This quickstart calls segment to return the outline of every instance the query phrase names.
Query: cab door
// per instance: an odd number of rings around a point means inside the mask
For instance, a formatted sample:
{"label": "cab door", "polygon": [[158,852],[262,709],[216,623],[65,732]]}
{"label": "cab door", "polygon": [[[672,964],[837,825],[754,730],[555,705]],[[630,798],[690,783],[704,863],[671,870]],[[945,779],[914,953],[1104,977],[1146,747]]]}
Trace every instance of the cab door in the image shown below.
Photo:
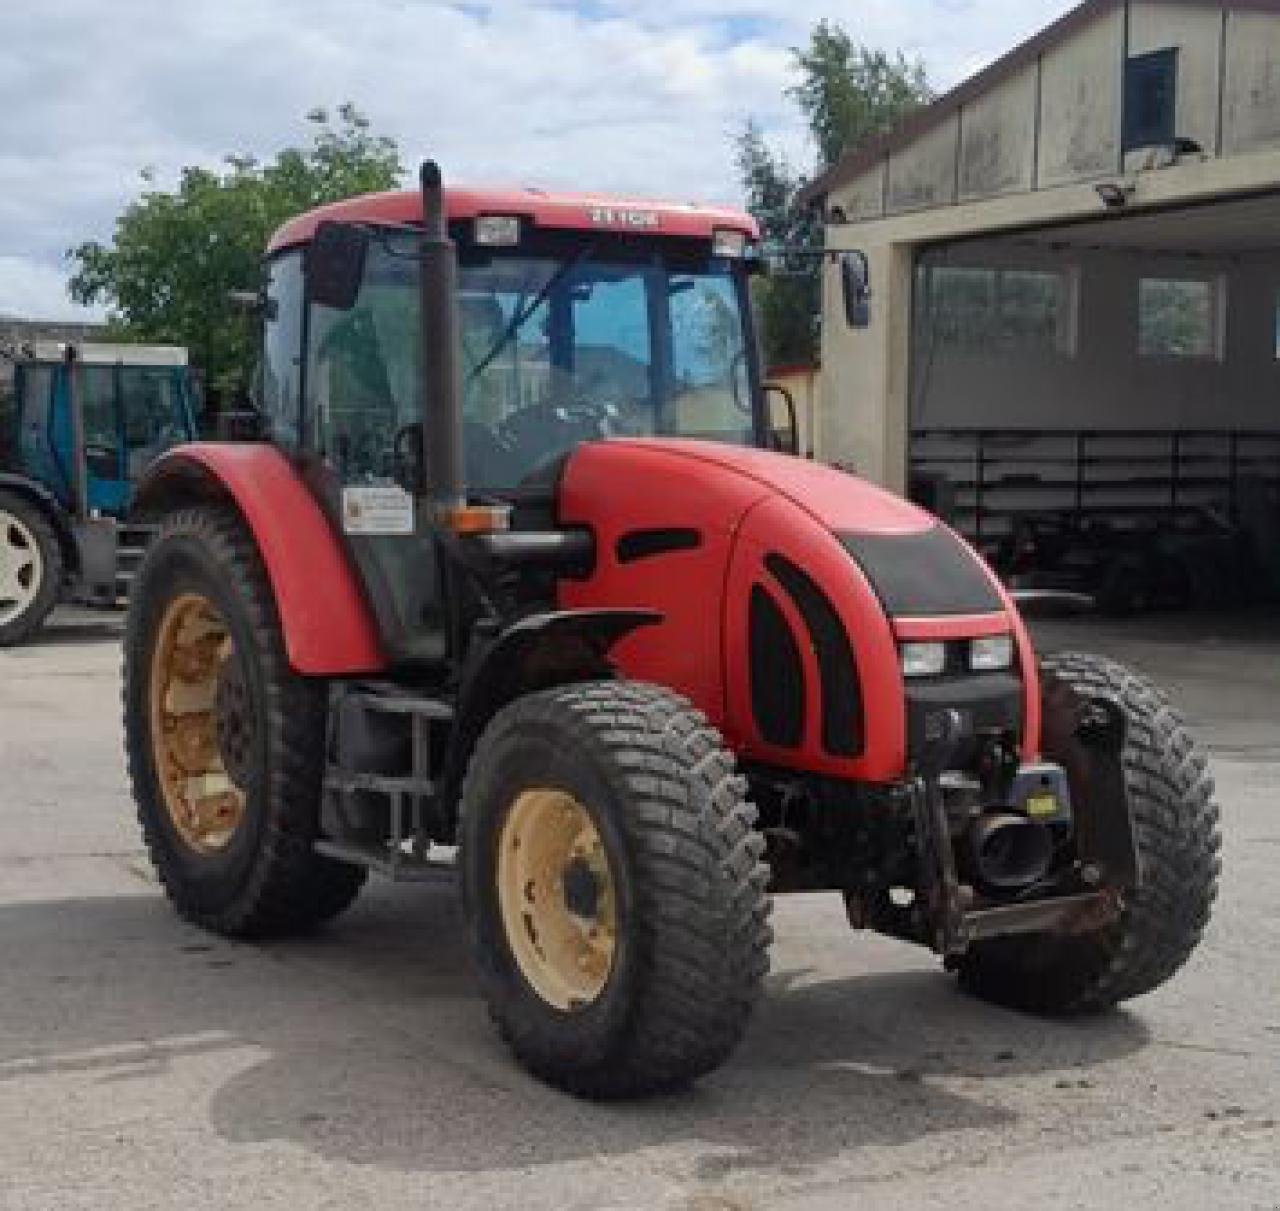
{"label": "cab door", "polygon": [[19,383],[21,414],[19,444],[20,461],[25,473],[47,486],[68,509],[75,508],[74,491],[77,458],[84,458],[88,508],[111,516],[121,513],[127,500],[123,438],[114,366],[77,366],[79,396],[84,419],[84,450],[76,451],[67,365],[59,363],[23,365]]}
{"label": "cab door", "polygon": [[[81,365],[76,367],[83,421],[87,500],[90,511],[110,516],[121,516],[127,506],[129,492],[124,425],[120,396],[120,368],[115,365]],[[64,370],[60,376],[59,427],[65,426],[66,436],[59,439],[58,449],[68,451],[67,466],[71,465],[72,436],[69,394]]]}

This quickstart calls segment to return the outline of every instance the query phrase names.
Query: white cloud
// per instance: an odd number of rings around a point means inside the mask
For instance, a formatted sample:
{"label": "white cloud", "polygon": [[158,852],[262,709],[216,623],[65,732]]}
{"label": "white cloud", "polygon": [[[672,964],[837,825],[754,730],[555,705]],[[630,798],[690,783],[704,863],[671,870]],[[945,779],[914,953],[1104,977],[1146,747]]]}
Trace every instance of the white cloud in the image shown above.
{"label": "white cloud", "polygon": [[67,296],[65,275],[61,269],[29,258],[0,255],[0,317],[36,317],[52,320],[101,319],[101,311],[78,307]]}
{"label": "white cloud", "polygon": [[503,0],[467,4],[428,0],[186,0],[8,0],[0,55],[0,311],[65,315],[75,312],[62,290],[65,249],[84,239],[109,237],[113,216],[138,192],[140,168],[153,166],[165,182],[185,163],[217,163],[226,151],[248,151],[263,156],[305,136],[301,116],[314,105],[352,100],[400,143],[409,164],[427,152],[440,158],[453,178],[596,188],[734,201],[738,195],[730,139],[748,113],[755,115],[798,164],[809,158],[801,123],[782,93],[789,80],[790,49],[822,16],[842,21],[858,40],[924,57],[937,84],[948,87],[1069,7],[1069,0],[862,0],[842,6],[826,0],[792,0],[780,14],[777,0]]}

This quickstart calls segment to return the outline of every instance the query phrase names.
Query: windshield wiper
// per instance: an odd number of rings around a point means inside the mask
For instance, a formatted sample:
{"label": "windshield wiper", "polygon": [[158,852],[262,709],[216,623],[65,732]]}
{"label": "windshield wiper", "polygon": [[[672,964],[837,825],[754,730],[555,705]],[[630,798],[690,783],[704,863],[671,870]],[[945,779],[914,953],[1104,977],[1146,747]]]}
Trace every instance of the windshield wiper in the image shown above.
{"label": "windshield wiper", "polygon": [[497,357],[508,345],[522,327],[548,298],[558,285],[589,258],[595,248],[595,244],[587,244],[570,260],[566,262],[550,276],[534,297],[526,304],[516,310],[508,324],[492,346],[468,373],[464,385],[470,385]]}

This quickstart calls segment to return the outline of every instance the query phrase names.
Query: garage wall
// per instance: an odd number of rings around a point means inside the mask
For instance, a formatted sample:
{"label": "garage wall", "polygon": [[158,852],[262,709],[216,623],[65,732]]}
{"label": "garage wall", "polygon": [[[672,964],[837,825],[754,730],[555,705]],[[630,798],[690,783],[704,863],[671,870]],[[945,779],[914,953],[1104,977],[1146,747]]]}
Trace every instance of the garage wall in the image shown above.
{"label": "garage wall", "polygon": [[1067,18],[1067,29],[1025,59],[962,88],[917,122],[912,136],[851,160],[847,173],[833,180],[827,201],[854,222],[1093,181],[1146,166],[1150,151],[1135,151],[1121,161],[1124,59],[1168,48],[1178,49],[1176,134],[1195,141],[1207,157],[1237,155],[1280,146],[1280,10],[1268,11],[1255,0],[1245,6],[1189,0],[1131,0],[1088,19]]}
{"label": "garage wall", "polygon": [[[1280,429],[1280,365],[1275,358],[1275,308],[1280,279],[1280,252],[1237,261],[1111,252],[1084,252],[1070,256],[994,242],[929,258],[932,264],[1056,269],[1068,264],[1079,267],[1076,353],[966,349],[942,343],[926,327],[917,329],[912,366],[911,396],[913,428],[981,427],[1022,428]],[[1226,283],[1226,322],[1223,359],[1153,358],[1138,355],[1138,282],[1143,276],[1200,277],[1221,274]]]}

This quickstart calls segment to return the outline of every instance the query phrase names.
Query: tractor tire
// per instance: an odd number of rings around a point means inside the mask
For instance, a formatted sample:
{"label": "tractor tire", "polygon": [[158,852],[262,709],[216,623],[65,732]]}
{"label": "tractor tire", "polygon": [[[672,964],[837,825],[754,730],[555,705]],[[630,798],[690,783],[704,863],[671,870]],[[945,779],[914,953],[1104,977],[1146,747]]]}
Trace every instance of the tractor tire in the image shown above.
{"label": "tractor tire", "polygon": [[717,731],[687,701],[660,687],[622,681],[576,683],[527,695],[501,710],[484,731],[470,762],[463,791],[460,853],[465,911],[480,984],[500,1033],[520,1061],[538,1078],[574,1094],[597,1099],[636,1097],[683,1088],[723,1064],[741,1039],[768,967],[769,923],[768,870],[745,783]]}
{"label": "tractor tire", "polygon": [[50,521],[42,509],[20,494],[0,489],[0,648],[17,646],[33,638],[43,626],[60,597],[64,575],[64,559],[61,545]]}
{"label": "tractor tire", "polygon": [[961,986],[980,997],[1014,1008],[1052,1015],[1073,1015],[1101,1011],[1161,986],[1185,963],[1200,940],[1216,897],[1219,869],[1219,814],[1205,756],[1166,697],[1141,675],[1111,660],[1087,654],[1061,654],[1046,658],[1041,664],[1046,708],[1075,696],[1108,698],[1122,707],[1127,727],[1121,759],[1133,821],[1141,886],[1126,893],[1120,918],[1098,932],[1067,938],[1028,935],[980,943],[959,960]]}
{"label": "tractor tire", "polygon": [[143,837],[161,884],[180,915],[199,926],[231,937],[261,937],[305,932],[338,915],[353,902],[366,878],[365,870],[315,853],[324,759],[327,695],[325,683],[300,677],[289,668],[271,587],[255,546],[234,510],[205,506],[173,514],[164,523],[144,561],[129,599],[124,650],[123,704],[127,761]]}

